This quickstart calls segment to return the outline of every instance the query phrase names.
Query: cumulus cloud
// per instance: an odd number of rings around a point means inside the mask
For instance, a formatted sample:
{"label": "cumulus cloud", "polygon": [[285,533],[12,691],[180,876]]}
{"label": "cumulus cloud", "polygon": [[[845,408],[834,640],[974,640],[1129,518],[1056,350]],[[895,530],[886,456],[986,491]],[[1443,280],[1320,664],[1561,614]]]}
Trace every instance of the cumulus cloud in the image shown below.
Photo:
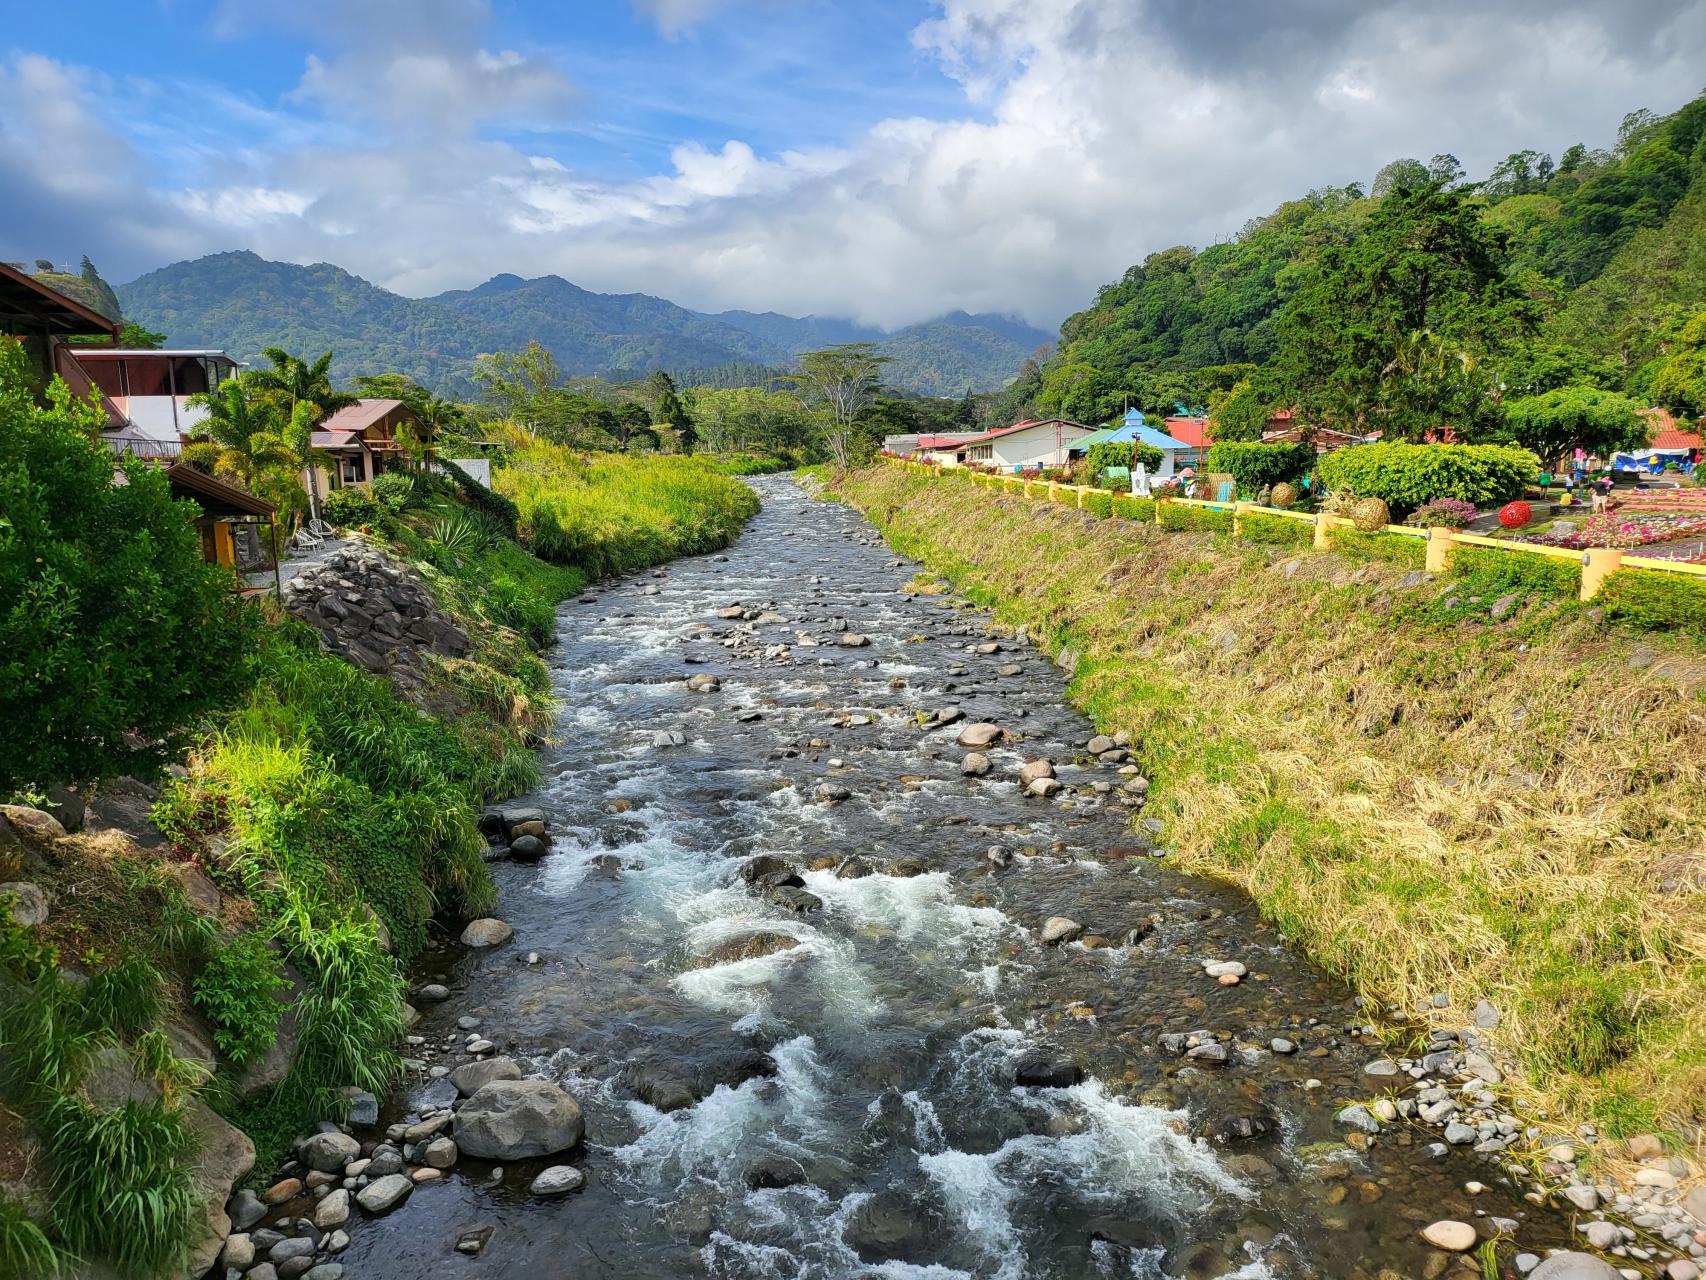
{"label": "cumulus cloud", "polygon": [[[665,171],[619,181],[578,172],[526,138],[574,116],[575,90],[548,54],[488,39],[489,11],[479,0],[427,0],[429,19],[385,28],[382,0],[233,3],[226,20],[245,30],[323,21],[322,39],[289,103],[363,139],[302,137],[240,156],[203,181],[176,184],[144,172],[88,107],[104,90],[84,72],[21,57],[0,80],[0,165],[24,176],[20,204],[102,227],[94,205],[103,192],[106,224],[91,243],[140,268],[187,242],[207,251],[239,246],[298,261],[331,260],[405,293],[468,286],[497,271],[558,272],[591,289],[655,292],[692,306],[815,312],[897,325],[950,309],[1015,311],[1050,325],[1147,252],[1218,238],[1312,186],[1369,180],[1387,159],[1452,151],[1478,173],[1515,148],[1606,142],[1628,108],[1669,109],[1695,93],[1706,56],[1706,6],[1671,0],[1639,6],[1642,18],[1586,0],[1445,0],[1425,8],[1390,0],[1226,0],[1209,14],[1191,0],[947,0],[910,34],[916,55],[961,86],[962,110],[881,118],[837,145],[763,154],[746,139],[676,145]],[[711,0],[634,0],[668,34],[706,18]],[[120,171],[153,225],[139,236],[97,175]],[[58,106],[28,106],[29,77],[57,75]]]}

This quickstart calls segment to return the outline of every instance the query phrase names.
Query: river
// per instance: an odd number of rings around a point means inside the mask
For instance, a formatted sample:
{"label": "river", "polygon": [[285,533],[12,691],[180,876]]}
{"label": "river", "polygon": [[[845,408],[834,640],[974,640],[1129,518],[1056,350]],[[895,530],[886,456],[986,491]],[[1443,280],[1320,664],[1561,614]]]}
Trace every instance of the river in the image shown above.
{"label": "river", "polygon": [[[1393,1082],[1362,1073],[1382,1052],[1352,994],[1294,954],[1237,891],[1172,872],[1126,800],[1117,761],[1085,761],[1092,726],[1066,703],[1064,674],[1024,641],[989,634],[988,617],[949,597],[906,593],[916,566],[897,561],[857,512],[806,497],[785,476],[756,481],[766,505],[731,550],[604,585],[563,607],[551,663],[562,710],[539,790],[518,802],[546,810],[555,842],[542,863],[493,867],[514,941],[489,951],[436,953],[424,974],[452,987],[418,1028],[445,1066],[465,1060],[457,1018],[578,1098],[587,1115],[583,1190],[564,1200],[531,1201],[527,1183],[548,1160],[503,1169],[470,1160],[380,1222],[360,1227],[342,1260],[360,1280],[452,1274],[577,1277],[1141,1277],[1438,1276],[1446,1259],[1416,1235],[1438,1217],[1474,1222],[1539,1213],[1500,1186],[1471,1197],[1465,1181],[1496,1182],[1491,1167],[1459,1152],[1429,1159],[1431,1133],[1392,1125],[1365,1151],[1352,1151],[1332,1116],[1346,1102],[1379,1097]],[[765,854],[793,863],[817,908],[795,890],[764,895],[740,877],[742,862]],[[985,777],[963,776],[958,732],[975,720],[1005,727]],[[1016,770],[1038,756],[1054,760],[1066,789],[1050,799],[1022,794]],[[1098,945],[1041,946],[1036,934],[1053,915],[1079,921]],[[1163,1036],[1215,1032],[1228,1061],[1176,1055]],[[1522,1223],[1523,1247],[1562,1242],[1560,1224],[1545,1215]],[[738,958],[739,939],[785,934],[783,950]],[[460,1232],[494,1228],[477,1259],[451,1251]],[[1204,974],[1205,962],[1243,963],[1236,986]],[[719,690],[690,692],[691,675],[718,676]],[[870,637],[864,648],[837,643],[843,627]],[[956,706],[964,723],[925,723]],[[719,618],[737,603],[757,618]]]}

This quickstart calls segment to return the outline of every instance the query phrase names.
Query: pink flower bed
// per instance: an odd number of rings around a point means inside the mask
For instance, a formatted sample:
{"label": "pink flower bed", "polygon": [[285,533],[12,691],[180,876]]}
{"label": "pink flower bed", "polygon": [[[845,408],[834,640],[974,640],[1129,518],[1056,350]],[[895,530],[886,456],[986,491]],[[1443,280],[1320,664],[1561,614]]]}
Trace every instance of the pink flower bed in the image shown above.
{"label": "pink flower bed", "polygon": [[1665,514],[1613,512],[1589,517],[1576,530],[1538,534],[1521,540],[1529,542],[1572,549],[1605,548],[1632,548],[1688,537],[1706,536],[1706,514]]}

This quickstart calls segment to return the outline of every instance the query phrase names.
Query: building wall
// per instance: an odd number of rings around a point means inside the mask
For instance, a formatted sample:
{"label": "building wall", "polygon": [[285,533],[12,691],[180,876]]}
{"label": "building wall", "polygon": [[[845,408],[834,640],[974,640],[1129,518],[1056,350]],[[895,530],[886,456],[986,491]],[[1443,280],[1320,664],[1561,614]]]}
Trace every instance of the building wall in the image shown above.
{"label": "building wall", "polygon": [[991,460],[1004,470],[1022,467],[1057,467],[1065,465],[1071,442],[1090,432],[1046,424],[1039,428],[1015,433],[990,441]]}

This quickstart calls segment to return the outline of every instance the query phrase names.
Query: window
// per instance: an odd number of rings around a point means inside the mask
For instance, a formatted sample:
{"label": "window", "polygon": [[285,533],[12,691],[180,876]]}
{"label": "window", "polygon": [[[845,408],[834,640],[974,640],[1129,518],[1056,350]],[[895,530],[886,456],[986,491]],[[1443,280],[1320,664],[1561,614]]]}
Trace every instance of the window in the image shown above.
{"label": "window", "polygon": [[363,479],[361,462],[359,456],[354,458],[347,458],[340,460],[340,485],[345,486],[355,485],[361,483]]}

